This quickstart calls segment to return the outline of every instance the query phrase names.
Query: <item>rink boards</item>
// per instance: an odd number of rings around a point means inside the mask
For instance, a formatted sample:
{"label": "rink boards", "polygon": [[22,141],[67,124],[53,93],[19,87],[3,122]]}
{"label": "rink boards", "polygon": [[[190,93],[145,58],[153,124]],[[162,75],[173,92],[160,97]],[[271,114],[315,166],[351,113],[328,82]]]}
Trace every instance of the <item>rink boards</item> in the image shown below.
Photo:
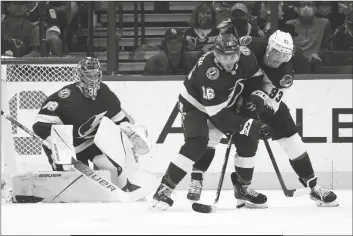
{"label": "rink boards", "polygon": [[[314,168],[325,186],[336,189],[351,189],[352,181],[352,131],[353,124],[352,93],[352,75],[302,75],[297,77],[291,89],[286,93],[284,98],[300,130],[313,163]],[[183,143],[180,118],[175,109],[178,94],[182,87],[183,76],[155,77],[129,76],[131,77],[114,77],[117,81],[111,81],[112,77],[105,77],[107,85],[118,95],[124,109],[133,116],[137,123],[145,125],[148,130],[150,140],[155,144],[150,156],[142,157],[142,162],[152,171],[160,175],[164,173],[170,161],[175,157]],[[67,84],[60,82],[7,82],[6,87],[2,86],[2,109],[14,116],[26,126],[31,127],[43,99]],[[2,119],[1,137],[9,137],[9,133],[13,133],[14,140],[2,138],[2,157],[15,156],[17,171],[51,170],[38,143],[34,142],[26,133],[9,125],[8,121]],[[279,189],[279,184],[265,148],[261,142],[258,152],[253,184],[256,189]],[[287,157],[275,142],[271,142],[274,154],[287,184],[292,187],[299,187],[296,175],[292,173]],[[221,144],[217,149],[216,156],[205,178],[205,188],[212,189],[217,187],[219,173],[224,159],[225,145]],[[225,179],[225,187],[230,189],[231,185],[228,174]],[[233,171],[233,160],[230,159],[227,172]],[[181,183],[180,188],[186,188],[189,177]],[[235,153],[234,147],[231,156]]]}

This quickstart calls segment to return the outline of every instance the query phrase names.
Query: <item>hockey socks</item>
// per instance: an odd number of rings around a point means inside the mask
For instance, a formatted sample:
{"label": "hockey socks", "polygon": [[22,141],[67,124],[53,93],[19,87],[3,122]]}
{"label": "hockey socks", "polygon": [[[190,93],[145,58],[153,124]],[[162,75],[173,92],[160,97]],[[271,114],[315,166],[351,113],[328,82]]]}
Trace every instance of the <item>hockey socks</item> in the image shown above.
{"label": "hockey socks", "polygon": [[193,169],[191,175],[191,181],[189,186],[189,190],[186,198],[192,201],[197,201],[200,199],[203,185],[203,179],[204,171],[205,173],[213,161],[215,154],[215,149],[213,148],[207,147],[205,152],[201,158],[193,165]]}
{"label": "hockey socks", "polygon": [[334,192],[329,190],[322,187],[317,184],[317,177],[315,176],[313,168],[309,157],[306,151],[303,154],[294,160],[290,160],[290,163],[293,169],[299,177],[299,181],[306,187],[311,187],[310,198],[315,201],[316,205],[320,207],[337,207],[339,204],[336,202],[337,196]]}
{"label": "hockey socks", "polygon": [[316,185],[316,181],[311,182],[309,186],[307,182],[315,176],[313,168],[309,157],[306,151],[304,153],[294,160],[289,160],[292,167],[295,172],[299,177],[299,181],[306,187],[314,187]]}
{"label": "hockey socks", "polygon": [[198,171],[206,172],[211,164],[214,158],[215,154],[215,150],[216,149],[207,147],[205,152],[202,156],[193,166],[193,170]]}

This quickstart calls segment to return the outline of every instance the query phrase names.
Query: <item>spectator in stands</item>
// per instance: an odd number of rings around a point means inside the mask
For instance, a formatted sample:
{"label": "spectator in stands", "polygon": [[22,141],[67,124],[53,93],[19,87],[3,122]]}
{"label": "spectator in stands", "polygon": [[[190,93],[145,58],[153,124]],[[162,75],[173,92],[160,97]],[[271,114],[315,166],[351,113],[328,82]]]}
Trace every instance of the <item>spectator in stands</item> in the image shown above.
{"label": "spectator in stands", "polygon": [[149,58],[146,62],[144,70],[144,75],[156,75],[179,74],[187,74],[191,70],[193,66],[196,62],[192,57],[191,59],[189,54],[185,53],[185,40],[183,37],[183,30],[175,28],[172,28],[167,30],[165,34],[165,38],[162,43],[162,51],[155,55]]}
{"label": "spectator in stands", "polygon": [[190,23],[190,28],[185,29],[185,37],[187,42],[186,49],[188,51],[199,51],[206,52],[210,50],[213,45],[216,38],[221,30],[217,29],[216,16],[216,12],[212,5],[207,3],[202,3],[195,8],[192,13]]}
{"label": "spectator in stands", "polygon": [[14,1],[6,3],[7,11],[8,15],[5,20],[2,21],[1,34],[1,51],[2,55],[18,57],[40,57],[39,48],[40,45],[39,40],[39,31],[38,27],[34,26],[24,17],[25,13],[28,9],[27,2]]}
{"label": "spectator in stands", "polygon": [[345,50],[349,49],[353,50],[353,4],[351,4],[347,12],[344,24],[338,28],[334,34],[334,48],[340,50]]}
{"label": "spectator in stands", "polygon": [[334,32],[335,32],[337,28],[343,24],[345,19],[345,15],[344,13],[340,13],[338,9],[339,7],[337,2],[323,1],[319,1],[318,3],[317,1],[318,7],[317,11],[315,16],[328,19],[331,25],[333,33]]}
{"label": "spectator in stands", "polygon": [[26,18],[30,21],[35,25],[38,25],[40,18],[40,14],[43,14],[43,18],[45,23],[46,33],[46,39],[48,44],[49,50],[49,54],[52,56],[61,56],[63,49],[63,42],[62,42],[64,38],[63,34],[67,25],[68,19],[70,12],[70,7],[71,3],[69,1],[63,2],[47,1],[49,2],[31,2],[30,9],[26,14]]}
{"label": "spectator in stands", "polygon": [[[294,37],[294,43],[297,51],[293,59],[294,69],[299,73],[309,73],[312,71],[312,67],[314,67],[322,62],[322,57],[326,49],[332,48],[332,30],[329,21],[325,18],[317,18],[315,15],[316,10],[316,6],[315,2],[309,1],[302,1],[296,3],[295,10],[298,14],[298,18],[293,20],[289,20],[287,24],[294,26],[296,32],[299,36]],[[309,66],[308,61],[310,64]]]}
{"label": "spectator in stands", "polygon": [[222,1],[218,2],[214,2],[213,5],[213,6],[216,12],[216,20],[217,28],[220,29],[221,32],[226,30],[229,23],[230,25],[231,21],[230,17],[231,13],[231,9],[235,2],[231,1]]}
{"label": "spectator in stands", "polygon": [[231,12],[231,24],[228,26],[227,33],[231,33],[237,37],[239,38],[244,36],[248,36],[264,38],[266,37],[263,31],[259,28],[257,24],[250,24],[250,16],[247,8],[244,4],[240,3],[237,3],[232,7]]}

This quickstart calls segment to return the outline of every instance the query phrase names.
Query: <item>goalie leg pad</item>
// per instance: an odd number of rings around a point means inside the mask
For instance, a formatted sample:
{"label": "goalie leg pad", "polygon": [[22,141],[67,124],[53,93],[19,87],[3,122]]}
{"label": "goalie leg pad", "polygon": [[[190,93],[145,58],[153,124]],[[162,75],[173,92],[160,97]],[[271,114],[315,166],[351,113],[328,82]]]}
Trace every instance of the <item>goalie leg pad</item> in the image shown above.
{"label": "goalie leg pad", "polygon": [[52,125],[51,130],[51,146],[52,154],[51,156],[55,164],[71,164],[71,159],[72,157],[76,159],[75,150],[75,149],[73,145],[73,126],[71,125]]}
{"label": "goalie leg pad", "polygon": [[[13,183],[12,194],[14,197],[15,202],[22,203],[33,203],[37,202],[54,203],[67,202],[65,203],[84,202],[118,202],[112,195],[105,191],[102,191],[100,187],[85,177],[80,173],[72,171],[62,172],[49,171],[47,172],[37,172],[19,173],[13,175]],[[109,171],[97,171],[97,174],[107,179],[111,178]],[[104,181],[99,181],[100,184],[104,185]]]}
{"label": "goalie leg pad", "polygon": [[98,130],[95,136],[94,142],[97,146],[106,155],[98,157],[94,159],[94,163],[100,168],[107,169],[112,169],[118,165],[122,168],[122,173],[119,175],[118,180],[120,182],[119,187],[125,183],[126,184],[127,179],[132,183],[140,186],[144,186],[148,184],[153,183],[153,185],[156,180],[155,175],[141,167],[135,160],[134,154],[132,150],[133,146],[130,140],[120,127],[118,126],[109,119],[105,117],[103,117]]}

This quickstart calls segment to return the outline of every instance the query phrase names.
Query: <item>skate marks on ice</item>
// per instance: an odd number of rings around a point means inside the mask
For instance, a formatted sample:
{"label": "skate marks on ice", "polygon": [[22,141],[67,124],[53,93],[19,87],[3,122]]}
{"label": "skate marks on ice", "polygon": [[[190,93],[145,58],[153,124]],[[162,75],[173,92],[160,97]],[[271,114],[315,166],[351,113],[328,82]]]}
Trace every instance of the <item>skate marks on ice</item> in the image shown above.
{"label": "skate marks on ice", "polygon": [[[215,213],[209,214],[202,214],[195,212],[191,209],[191,202],[185,198],[188,191],[177,191],[173,197],[176,205],[166,211],[150,211],[151,195],[146,202],[139,202],[126,204],[122,203],[86,203],[48,204],[44,203],[30,204],[18,204],[2,203],[2,234],[234,234],[342,234],[352,235],[352,190],[337,191],[338,199],[340,206],[336,208],[320,208],[307,196],[292,198],[286,198],[281,191],[262,191],[268,198],[269,209],[236,209],[236,202],[233,196],[233,191],[223,190]],[[203,191],[200,203],[211,204],[214,199],[215,191]],[[58,221],[63,227],[58,228]],[[41,227],[37,226],[39,221]]]}

